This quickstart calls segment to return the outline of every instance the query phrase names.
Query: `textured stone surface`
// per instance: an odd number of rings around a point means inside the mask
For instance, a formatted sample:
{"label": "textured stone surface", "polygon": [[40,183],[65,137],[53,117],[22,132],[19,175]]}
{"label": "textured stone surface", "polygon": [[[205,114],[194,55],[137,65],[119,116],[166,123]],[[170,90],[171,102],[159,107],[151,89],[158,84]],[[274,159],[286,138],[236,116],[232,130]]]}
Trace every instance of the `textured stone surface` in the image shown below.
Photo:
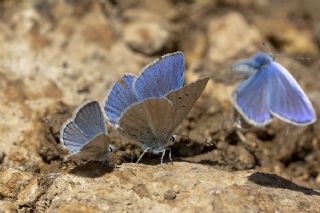
{"label": "textured stone surface", "polygon": [[[215,169],[209,166],[179,162],[171,164],[160,165],[124,164],[113,170],[101,169],[99,163],[83,169],[79,169],[71,174],[58,174],[51,186],[46,190],[46,194],[36,203],[36,208],[41,209],[45,204],[50,203],[48,212],[64,212],[68,209],[79,207],[85,211],[92,212],[102,211],[123,212],[127,211],[132,212],[214,212],[311,212],[319,212],[320,193],[297,185],[276,175],[251,171],[236,172],[232,173]],[[77,203],[81,203],[80,207]]]}
{"label": "textured stone surface", "polygon": [[145,54],[150,55],[154,54],[163,50],[165,46],[169,44],[169,32],[160,24],[156,22],[140,22],[142,23],[136,22],[138,23],[132,23],[125,26],[124,36],[124,40],[127,45],[134,50]]}
{"label": "textured stone surface", "polygon": [[215,62],[221,62],[229,59],[230,58],[234,57],[242,51],[250,52],[254,50],[258,46],[262,44],[262,38],[259,32],[252,26],[247,23],[243,16],[239,13],[230,13],[213,20],[209,22],[208,26],[209,44],[210,46],[208,55],[210,59]]}

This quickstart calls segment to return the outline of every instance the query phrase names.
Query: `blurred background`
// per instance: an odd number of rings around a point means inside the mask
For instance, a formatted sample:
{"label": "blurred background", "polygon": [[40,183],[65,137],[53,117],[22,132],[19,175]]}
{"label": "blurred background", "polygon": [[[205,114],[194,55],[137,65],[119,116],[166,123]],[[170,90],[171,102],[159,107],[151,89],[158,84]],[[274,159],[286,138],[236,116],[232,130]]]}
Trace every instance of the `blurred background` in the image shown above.
{"label": "blurred background", "polygon": [[[182,51],[186,57],[186,82],[188,83],[202,76],[213,76],[203,95],[178,131],[179,140],[173,147],[173,159],[207,164],[226,170],[258,169],[262,171],[272,172],[302,185],[320,189],[320,121],[308,127],[297,127],[275,120],[271,125],[261,129],[241,130],[235,129],[230,101],[230,95],[240,79],[233,76],[229,68],[234,61],[246,57],[257,51],[271,52],[294,76],[309,96],[318,114],[320,110],[320,54],[320,1],[316,0],[199,0],[163,0],[159,1],[145,0],[66,0],[48,1],[32,0],[28,1],[0,0],[0,151],[1,173],[12,171],[39,173],[60,172],[63,167],[62,160],[66,152],[59,147],[59,131],[63,122],[71,116],[73,110],[85,100],[97,100],[102,103],[109,86],[127,72],[138,74],[141,68],[160,56],[169,52]],[[123,162],[136,159],[141,150],[133,145],[110,128],[110,135],[124,157],[121,158]],[[2,197],[15,195],[2,193]],[[159,156],[153,158],[158,162]]]}

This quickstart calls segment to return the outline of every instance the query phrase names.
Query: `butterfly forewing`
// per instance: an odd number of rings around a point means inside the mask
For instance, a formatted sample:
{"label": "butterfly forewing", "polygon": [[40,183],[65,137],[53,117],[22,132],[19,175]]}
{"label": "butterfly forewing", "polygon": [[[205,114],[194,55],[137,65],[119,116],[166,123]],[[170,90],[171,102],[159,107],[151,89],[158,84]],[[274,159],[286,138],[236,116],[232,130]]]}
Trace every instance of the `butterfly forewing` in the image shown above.
{"label": "butterfly forewing", "polygon": [[127,74],[122,77],[122,82],[116,82],[111,88],[108,93],[105,104],[104,109],[107,117],[111,124],[113,124],[113,125],[117,123],[122,113],[126,108],[138,100],[136,98],[135,96],[133,86],[133,82],[135,78],[133,75]]}
{"label": "butterfly forewing", "polygon": [[134,84],[135,88],[136,96],[140,102],[147,98],[154,97],[162,97],[169,92],[177,89],[183,87],[184,73],[184,55],[180,52],[175,52],[177,53],[168,54],[162,57],[146,67],[142,72],[137,78]]}
{"label": "butterfly forewing", "polygon": [[187,115],[194,105],[202,93],[209,79],[210,78],[202,78],[193,83],[190,84],[182,88],[175,91],[169,93],[166,97],[170,100],[171,100],[174,106],[174,116],[172,119],[172,128],[175,129],[182,121]]}
{"label": "butterfly forewing", "polygon": [[104,120],[100,107],[98,102],[94,101],[85,104],[78,109],[74,118],[74,122],[79,128],[86,136],[86,138],[90,139],[100,134],[104,134],[106,131]]}
{"label": "butterfly forewing", "polygon": [[298,125],[306,125],[311,123],[315,121],[316,117],[315,112],[308,98],[294,78],[291,75],[284,67],[274,61],[268,68],[268,79],[267,77],[268,85],[268,94],[267,98],[268,102],[268,106],[272,114],[277,117],[291,123]]}

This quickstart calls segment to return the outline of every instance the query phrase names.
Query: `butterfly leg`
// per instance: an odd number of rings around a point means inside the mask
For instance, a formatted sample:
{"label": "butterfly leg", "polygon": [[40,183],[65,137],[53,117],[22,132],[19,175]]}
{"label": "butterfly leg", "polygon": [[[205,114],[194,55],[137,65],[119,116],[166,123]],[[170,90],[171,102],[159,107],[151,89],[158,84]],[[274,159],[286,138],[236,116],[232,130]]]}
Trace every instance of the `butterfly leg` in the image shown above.
{"label": "butterfly leg", "polygon": [[103,165],[106,165],[106,161],[104,159],[101,163],[101,165],[100,169],[101,169],[105,166]]}
{"label": "butterfly leg", "polygon": [[138,163],[146,152],[150,149],[148,148],[146,148],[138,159],[136,163]]}
{"label": "butterfly leg", "polygon": [[172,164],[172,156],[171,147],[169,150],[169,158]]}
{"label": "butterfly leg", "polygon": [[162,153],[161,160],[161,164],[162,166],[164,156],[166,151],[165,148]]}

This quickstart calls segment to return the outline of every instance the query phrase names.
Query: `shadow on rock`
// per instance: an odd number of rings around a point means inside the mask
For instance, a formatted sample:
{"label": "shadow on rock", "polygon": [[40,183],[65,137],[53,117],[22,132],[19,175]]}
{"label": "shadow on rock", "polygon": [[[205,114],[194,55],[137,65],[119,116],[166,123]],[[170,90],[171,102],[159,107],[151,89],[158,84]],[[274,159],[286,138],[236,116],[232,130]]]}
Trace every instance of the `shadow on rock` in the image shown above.
{"label": "shadow on rock", "polygon": [[84,165],[77,166],[77,167],[70,170],[69,173],[77,176],[93,178],[100,177],[107,173],[111,173],[114,169],[114,167],[110,165],[103,164],[100,162],[89,162]]}
{"label": "shadow on rock", "polygon": [[302,186],[300,186],[286,179],[281,177],[274,174],[270,174],[259,172],[255,172],[248,177],[248,179],[256,184],[263,186],[269,187],[286,189],[294,191],[301,192],[307,195],[315,195],[320,196],[320,192],[318,192],[312,189]]}

